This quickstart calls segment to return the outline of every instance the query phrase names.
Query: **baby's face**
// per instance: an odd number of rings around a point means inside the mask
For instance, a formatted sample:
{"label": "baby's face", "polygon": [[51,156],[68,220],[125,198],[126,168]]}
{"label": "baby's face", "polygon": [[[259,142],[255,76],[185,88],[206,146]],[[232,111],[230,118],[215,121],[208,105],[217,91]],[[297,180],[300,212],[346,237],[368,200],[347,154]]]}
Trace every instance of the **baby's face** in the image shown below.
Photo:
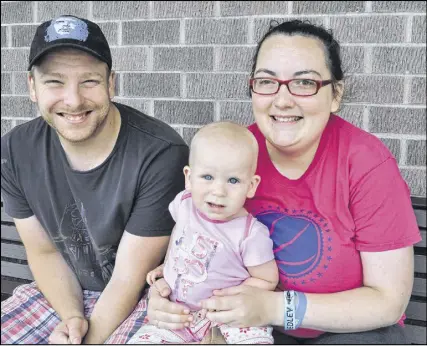
{"label": "baby's face", "polygon": [[192,192],[192,197],[196,207],[210,219],[220,221],[227,221],[247,214],[243,207],[247,197],[252,197],[255,192],[258,182],[253,173],[253,164],[252,157],[247,150],[243,148],[239,149],[236,145],[234,148],[217,146],[205,146],[202,148],[198,148],[193,160],[190,172],[187,172],[186,177],[187,188]]}

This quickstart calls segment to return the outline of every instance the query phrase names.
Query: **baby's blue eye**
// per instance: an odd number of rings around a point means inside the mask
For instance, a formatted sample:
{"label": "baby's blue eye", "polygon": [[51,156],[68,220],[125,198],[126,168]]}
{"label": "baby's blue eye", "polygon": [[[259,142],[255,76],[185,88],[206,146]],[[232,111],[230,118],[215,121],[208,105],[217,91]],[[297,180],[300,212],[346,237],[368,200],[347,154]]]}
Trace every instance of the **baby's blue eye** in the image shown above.
{"label": "baby's blue eye", "polygon": [[205,175],[202,177],[206,180],[210,180],[208,181],[213,180],[213,177],[210,175]]}
{"label": "baby's blue eye", "polygon": [[229,183],[234,184],[240,183],[239,182],[239,180],[235,178],[230,178],[229,181]]}

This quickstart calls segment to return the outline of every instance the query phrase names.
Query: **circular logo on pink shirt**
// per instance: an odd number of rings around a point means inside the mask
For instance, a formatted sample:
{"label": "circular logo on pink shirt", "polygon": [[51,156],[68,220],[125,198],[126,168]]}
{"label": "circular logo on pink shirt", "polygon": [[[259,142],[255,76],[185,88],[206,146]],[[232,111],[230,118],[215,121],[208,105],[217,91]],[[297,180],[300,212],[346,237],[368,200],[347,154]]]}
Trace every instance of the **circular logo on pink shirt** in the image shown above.
{"label": "circular logo on pink shirt", "polygon": [[332,259],[332,238],[328,233],[330,232],[327,222],[320,216],[310,211],[302,210],[282,210],[270,208],[255,214],[258,220],[269,228],[271,238],[273,242],[273,247],[275,258],[281,275],[281,281],[286,283],[303,284],[316,281],[322,277],[324,272],[328,267],[329,263]]}

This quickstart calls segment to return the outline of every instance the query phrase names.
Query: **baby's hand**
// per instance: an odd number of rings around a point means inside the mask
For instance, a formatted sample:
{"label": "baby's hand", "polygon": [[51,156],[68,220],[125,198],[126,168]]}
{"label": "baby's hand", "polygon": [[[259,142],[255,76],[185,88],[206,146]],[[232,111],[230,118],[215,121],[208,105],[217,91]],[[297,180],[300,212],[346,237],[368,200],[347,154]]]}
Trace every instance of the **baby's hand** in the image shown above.
{"label": "baby's hand", "polygon": [[216,310],[212,309],[206,309],[202,308],[204,309],[199,310],[199,317],[202,319],[206,318],[207,311],[208,312],[216,312]]}
{"label": "baby's hand", "polygon": [[163,273],[164,265],[162,264],[147,274],[146,279],[147,282],[150,286],[153,285],[157,278],[161,278],[163,277]]}
{"label": "baby's hand", "polygon": [[203,319],[205,318],[208,311],[206,310],[208,309],[201,309],[200,311],[199,309],[200,318]]}

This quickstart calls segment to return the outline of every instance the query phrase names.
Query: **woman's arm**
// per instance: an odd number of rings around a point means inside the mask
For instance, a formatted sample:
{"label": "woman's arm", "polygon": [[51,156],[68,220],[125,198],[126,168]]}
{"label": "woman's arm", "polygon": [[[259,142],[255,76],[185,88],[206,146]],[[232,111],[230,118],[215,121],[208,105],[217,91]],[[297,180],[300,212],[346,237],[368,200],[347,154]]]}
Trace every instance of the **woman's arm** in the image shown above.
{"label": "woman's arm", "polygon": [[277,265],[274,259],[258,266],[246,267],[251,277],[245,280],[243,284],[271,291],[276,289],[279,279],[279,277]]}
{"label": "woman's arm", "polygon": [[349,291],[332,294],[307,294],[307,311],[301,327],[333,332],[354,332],[375,329],[397,323],[406,309],[410,298],[413,284],[414,261],[413,246],[405,248],[381,252],[361,252],[361,256],[363,268],[363,287]]}
{"label": "woman's arm", "polygon": [[[394,324],[399,320],[406,308],[410,297],[413,283],[413,246],[405,248],[381,252],[362,252],[361,255],[364,275],[362,287],[338,293],[324,294],[307,294],[307,307],[306,314],[301,327],[338,333],[355,332],[374,329]],[[284,321],[284,301],[282,292],[271,292],[251,287],[242,285],[214,292],[215,296],[202,302],[202,307],[208,309],[215,309],[219,312],[208,312],[207,317],[213,321],[226,323],[232,326],[241,326],[283,325]]]}

